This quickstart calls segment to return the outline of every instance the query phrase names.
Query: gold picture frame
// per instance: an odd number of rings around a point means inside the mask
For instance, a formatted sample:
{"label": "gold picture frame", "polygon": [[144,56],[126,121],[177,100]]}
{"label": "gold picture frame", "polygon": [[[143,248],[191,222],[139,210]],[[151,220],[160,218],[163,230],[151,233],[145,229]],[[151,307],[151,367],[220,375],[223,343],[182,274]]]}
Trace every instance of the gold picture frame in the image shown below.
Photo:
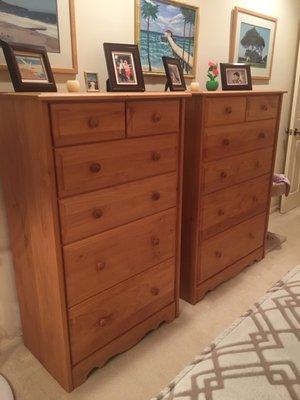
{"label": "gold picture frame", "polygon": [[[271,80],[277,27],[277,19],[273,17],[262,14],[249,10],[243,8],[235,7],[232,15],[231,34],[229,59],[231,63],[241,63],[243,62],[251,66],[252,80]],[[262,43],[258,51],[250,51],[244,44],[245,51],[243,56],[241,53],[241,36],[245,40],[247,33],[254,29],[256,30],[255,34],[261,39]],[[251,53],[254,55],[255,60],[251,60]],[[265,48],[267,45],[267,53]],[[248,56],[246,54],[248,50]]]}
{"label": "gold picture frame", "polygon": [[[60,29],[60,25],[64,26],[64,28],[71,34],[66,39],[64,36],[63,40],[66,41],[65,46],[67,50],[66,54],[62,54],[59,64],[55,65],[57,61],[59,53],[54,54],[55,58],[55,61],[51,59],[51,53],[48,53],[51,63],[53,72],[57,74],[78,74],[77,48],[76,39],[75,11],[75,0],[68,0],[67,2],[68,10],[66,8],[65,11],[67,11],[60,14],[64,16],[66,15],[65,20],[59,23],[58,28],[58,32]],[[57,8],[57,12],[59,16],[59,12],[65,5],[64,3],[60,3],[60,0],[56,0]],[[2,56],[1,54],[0,70],[7,70],[7,66],[4,64],[2,64]],[[33,44],[25,42],[27,41],[22,39],[17,41],[23,44]],[[22,34],[18,34],[18,38],[22,38]],[[8,40],[11,38],[4,38],[4,40]],[[62,65],[66,62],[67,66]],[[10,40],[15,42],[17,40]],[[67,25],[67,29],[65,28]]]}
{"label": "gold picture frame", "polygon": [[[154,0],[151,2],[155,4],[158,3],[164,4],[191,10],[195,13],[195,17],[193,25],[194,26],[192,39],[194,39],[193,44],[194,53],[189,55],[185,60],[181,59],[182,62],[186,61],[185,65],[189,61],[188,57],[192,57],[193,61],[191,68],[189,72],[184,71],[185,78],[194,78],[196,74],[197,62],[198,43],[199,25],[199,7],[193,6],[186,3],[175,0]],[[147,70],[143,64],[144,56],[141,45],[141,31],[142,21],[141,14],[142,0],[135,0],[135,43],[139,46],[141,58],[143,73],[144,75],[153,76],[165,76],[165,72],[162,60],[161,61],[161,65],[155,70],[149,70],[150,68]],[[171,46],[171,52],[167,52],[161,56],[167,56],[171,57],[175,56],[174,51]],[[163,35],[163,32],[157,32],[155,33]],[[175,46],[174,49],[178,49]],[[175,55],[178,57],[178,54]]]}

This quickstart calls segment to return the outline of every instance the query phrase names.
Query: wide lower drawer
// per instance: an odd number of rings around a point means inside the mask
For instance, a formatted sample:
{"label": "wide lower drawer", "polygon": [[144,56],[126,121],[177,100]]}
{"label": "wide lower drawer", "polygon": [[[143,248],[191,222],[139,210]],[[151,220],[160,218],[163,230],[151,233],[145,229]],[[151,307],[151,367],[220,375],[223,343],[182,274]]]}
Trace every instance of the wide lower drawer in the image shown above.
{"label": "wide lower drawer", "polygon": [[169,172],[177,170],[177,147],[178,135],[174,134],[118,141],[113,142],[92,144],[66,148],[55,149],[58,187],[60,197],[86,192],[135,180]]}
{"label": "wide lower drawer", "polygon": [[266,214],[263,213],[234,227],[208,239],[201,244],[199,249],[200,253],[198,268],[198,283],[202,282],[221,271],[235,262],[249,254],[256,249],[262,246],[264,242],[265,232]]}
{"label": "wide lower drawer", "polygon": [[66,246],[63,249],[64,254],[67,297],[69,307],[74,305],[112,286],[161,262],[175,256],[176,208],[155,215],[149,217]]}
{"label": "wide lower drawer", "polygon": [[126,105],[127,123],[127,134],[129,137],[150,135],[166,133],[175,133],[179,131],[180,102],[177,98],[176,100],[159,100],[137,101],[128,101]]}
{"label": "wide lower drawer", "polygon": [[174,301],[175,273],[174,259],[171,259],[111,288],[92,298],[74,307],[69,310],[70,337],[72,361],[73,365],[122,334]]}
{"label": "wide lower drawer", "polygon": [[53,104],[50,106],[52,125],[52,131],[55,145],[60,146],[86,142],[91,142],[116,139],[125,137],[125,102],[112,102],[92,103],[73,103]]}
{"label": "wide lower drawer", "polygon": [[235,156],[216,161],[208,162],[203,165],[203,178],[202,191],[206,194],[234,185],[271,172],[272,166],[273,148],[268,148],[250,152],[245,154]]}
{"label": "wide lower drawer", "polygon": [[116,186],[85,194],[78,195],[60,200],[59,203],[61,222],[62,239],[65,244],[93,235],[138,219],[164,210],[175,206],[177,198],[177,177],[176,173],[168,174]]}
{"label": "wide lower drawer", "polygon": [[280,97],[277,95],[273,95],[271,96],[249,96],[247,100],[247,106],[246,119],[249,121],[256,120],[269,119],[276,118],[278,113],[279,101]]}
{"label": "wide lower drawer", "polygon": [[276,120],[257,121],[240,124],[216,127],[206,128],[204,133],[205,137],[204,143],[203,156],[205,161],[214,160],[256,150],[267,147],[272,147],[274,143],[276,132]]}
{"label": "wide lower drawer", "polygon": [[212,193],[203,197],[201,226],[202,238],[203,240],[224,230],[236,225],[242,221],[265,211],[268,205],[270,185],[270,174],[242,183],[220,191]]}

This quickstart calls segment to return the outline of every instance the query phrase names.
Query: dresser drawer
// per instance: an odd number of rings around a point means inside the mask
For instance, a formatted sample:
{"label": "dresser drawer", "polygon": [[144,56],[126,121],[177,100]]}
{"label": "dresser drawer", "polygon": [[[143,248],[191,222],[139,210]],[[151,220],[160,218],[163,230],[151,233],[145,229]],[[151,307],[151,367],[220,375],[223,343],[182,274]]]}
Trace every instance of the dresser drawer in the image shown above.
{"label": "dresser drawer", "polygon": [[203,210],[201,229],[202,233],[202,239],[205,239],[233,226],[248,218],[266,211],[268,200],[270,185],[270,175],[265,175],[255,179],[214,193],[204,196],[202,208]]}
{"label": "dresser drawer", "polygon": [[85,194],[78,195],[60,200],[59,204],[61,223],[62,239],[65,244],[96,234],[115,227],[161,211],[176,206],[177,196],[177,178],[176,173],[168,174],[129,183]]}
{"label": "dresser drawer", "polygon": [[274,143],[276,128],[276,120],[265,120],[267,121],[251,122],[242,124],[214,127],[205,129],[205,139],[203,155],[205,160],[214,160],[256,150],[267,147],[272,147]]}
{"label": "dresser drawer", "polygon": [[175,272],[174,265],[174,259],[165,262],[129,279],[74,307],[69,310],[71,350],[73,365],[96,350],[104,346],[112,340],[161,309],[174,301]]}
{"label": "dresser drawer", "polygon": [[58,146],[107,140],[117,139],[125,137],[125,102],[108,102],[106,103],[76,103],[54,104],[50,105],[53,136],[55,145]]}
{"label": "dresser drawer", "polygon": [[246,107],[246,97],[224,97],[220,98],[210,98],[205,100],[205,126],[209,126],[230,124],[243,122],[245,121]]}
{"label": "dresser drawer", "polygon": [[172,209],[123,226],[78,242],[64,246],[64,256],[68,306],[72,306],[141,272],[174,256],[175,252],[175,233],[176,209]]}
{"label": "dresser drawer", "polygon": [[246,256],[259,247],[263,246],[265,233],[266,214],[264,213],[242,223],[203,242],[200,251],[200,263],[198,267],[198,282],[202,282],[221,271],[240,259]]}
{"label": "dresser drawer", "polygon": [[270,119],[277,117],[279,102],[279,96],[249,96],[247,102],[247,108],[246,119],[249,121],[255,120]]}
{"label": "dresser drawer", "polygon": [[240,183],[264,174],[271,173],[273,152],[272,146],[271,147],[235,156],[216,161],[208,162],[203,165],[203,192],[206,194]]}
{"label": "dresser drawer", "polygon": [[67,148],[56,149],[56,160],[58,187],[60,197],[81,193],[128,182],[139,179],[169,172],[177,170],[177,145],[178,135],[172,134],[155,137],[142,138],[105,143],[100,143],[89,145],[85,145]]}
{"label": "dresser drawer", "polygon": [[179,131],[179,120],[180,102],[177,100],[162,100],[156,101],[139,101],[127,102],[127,133],[128,137],[151,135],[166,133],[174,133]]}

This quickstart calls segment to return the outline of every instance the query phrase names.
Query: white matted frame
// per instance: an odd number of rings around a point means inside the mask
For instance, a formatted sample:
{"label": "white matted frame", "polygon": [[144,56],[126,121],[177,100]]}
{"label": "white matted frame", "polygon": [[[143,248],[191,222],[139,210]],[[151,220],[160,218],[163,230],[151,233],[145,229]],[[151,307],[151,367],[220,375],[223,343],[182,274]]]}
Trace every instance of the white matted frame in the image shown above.
{"label": "white matted frame", "polygon": [[[53,72],[57,74],[77,74],[78,72],[77,52],[75,18],[75,11],[74,0],[57,0],[58,26],[60,41],[60,53],[52,53],[48,52],[49,59]],[[0,70],[6,70],[7,68],[1,47],[0,49]],[[23,44],[31,44],[24,41],[22,41]]]}
{"label": "white matted frame", "polygon": [[257,80],[270,80],[271,78],[273,59],[276,35],[277,25],[277,19],[270,16],[265,15],[257,13],[253,11],[244,9],[243,8],[235,7],[233,14],[231,31],[230,54],[230,62],[235,63],[242,62],[239,58],[239,44],[241,29],[241,24],[244,23],[269,30],[270,30],[269,39],[268,53],[266,67],[258,68],[250,64],[251,66],[251,71],[252,79]]}

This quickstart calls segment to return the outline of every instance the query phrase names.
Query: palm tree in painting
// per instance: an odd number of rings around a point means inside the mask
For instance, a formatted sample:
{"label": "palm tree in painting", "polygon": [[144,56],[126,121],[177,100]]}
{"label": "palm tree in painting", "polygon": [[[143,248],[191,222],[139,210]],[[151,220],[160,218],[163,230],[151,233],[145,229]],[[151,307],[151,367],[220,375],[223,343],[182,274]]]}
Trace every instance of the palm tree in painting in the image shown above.
{"label": "palm tree in painting", "polygon": [[149,71],[152,71],[151,61],[150,54],[150,20],[155,21],[158,17],[158,12],[159,6],[152,1],[150,0],[143,0],[141,12],[142,12],[142,17],[146,20],[147,24],[147,53],[148,59]]}
{"label": "palm tree in painting", "polygon": [[185,50],[186,38],[186,26],[188,22],[188,9],[184,7],[181,7],[180,9],[183,17],[184,26],[183,29],[183,49],[182,58],[184,59]]}
{"label": "palm tree in painting", "polygon": [[191,53],[191,48],[192,32],[192,28],[195,24],[195,11],[191,9],[187,9],[187,22],[189,25],[189,37],[188,54],[188,64],[190,59]]}

